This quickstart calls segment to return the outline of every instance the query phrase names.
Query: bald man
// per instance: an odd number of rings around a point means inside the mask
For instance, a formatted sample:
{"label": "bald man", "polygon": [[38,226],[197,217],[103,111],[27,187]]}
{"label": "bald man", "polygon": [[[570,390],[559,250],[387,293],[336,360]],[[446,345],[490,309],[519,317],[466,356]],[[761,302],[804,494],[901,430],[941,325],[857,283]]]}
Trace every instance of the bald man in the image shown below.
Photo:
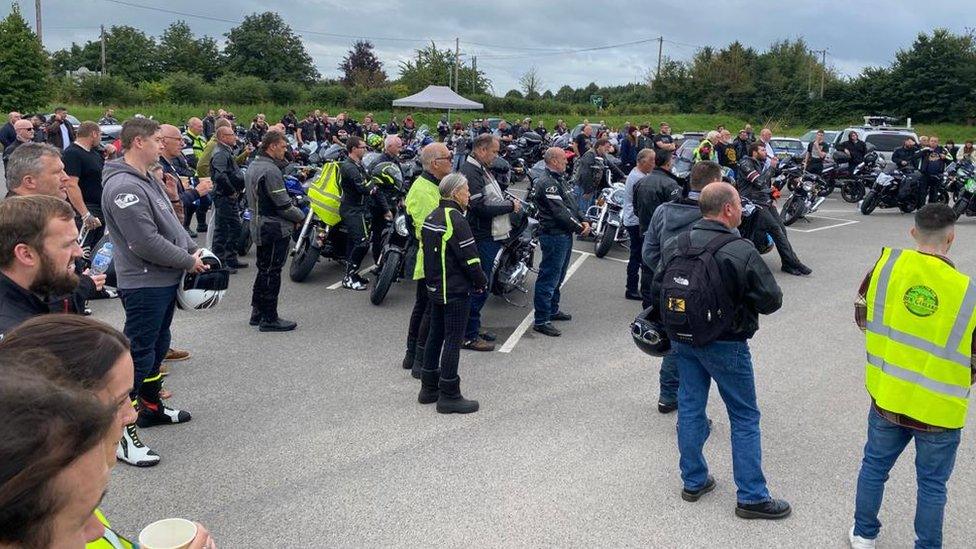
{"label": "bald man", "polygon": [[6,148],[16,140],[15,123],[23,117],[20,112],[13,111],[8,114],[8,121],[0,130],[0,145]]}
{"label": "bald man", "polygon": [[11,154],[22,144],[32,142],[34,135],[34,130],[33,125],[30,120],[20,119],[15,122],[13,126],[15,133],[15,140],[3,149],[2,158],[4,164],[6,164]]}
{"label": "bald man", "polygon": [[[771,498],[761,466],[759,412],[748,340],[758,330],[758,315],[775,313],[782,305],[782,293],[770,271],[751,242],[740,237],[736,229],[742,218],[741,200],[735,188],[723,181],[706,185],[698,200],[703,218],[694,224],[691,231],[670,240],[665,249],[652,286],[653,303],[669,308],[660,312],[672,344],[672,353],[677,364],[680,382],[678,394],[678,427],[679,465],[684,488],[681,495],[685,501],[694,502],[713,489],[717,482],[710,474],[701,450],[711,430],[705,413],[711,382],[715,381],[727,409],[731,424],[734,480],[737,486],[736,516],[749,519],[778,519],[787,517],[792,510],[788,502]],[[698,304],[694,296],[698,293],[732,296],[725,322],[720,325],[722,332],[710,338],[700,325],[684,318],[685,307]],[[706,247],[716,249],[712,255],[718,267],[720,287],[688,285],[688,281],[708,279],[686,272],[681,276],[671,266],[675,259]],[[684,281],[685,287],[678,289],[671,280]]]}

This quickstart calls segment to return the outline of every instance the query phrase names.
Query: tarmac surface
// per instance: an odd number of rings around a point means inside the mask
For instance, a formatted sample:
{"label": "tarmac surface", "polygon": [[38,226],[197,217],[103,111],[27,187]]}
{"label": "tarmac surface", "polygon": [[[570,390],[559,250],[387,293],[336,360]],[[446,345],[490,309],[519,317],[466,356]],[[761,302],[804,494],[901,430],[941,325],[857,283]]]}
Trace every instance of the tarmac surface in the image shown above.
{"label": "tarmac surface", "polygon": [[[116,530],[134,537],[150,521],[175,516],[199,520],[213,532],[221,549],[287,547],[846,547],[870,400],[863,386],[864,338],[853,322],[853,303],[859,283],[885,246],[910,247],[911,216],[885,209],[866,217],[833,196],[809,222],[800,220],[788,234],[799,255],[815,272],[809,277],[786,276],[774,251],[765,256],[785,294],[783,309],[761,320],[761,329],[751,342],[762,421],[764,469],[773,496],[790,500],[795,512],[783,522],[747,521],[735,518],[728,417],[717,391],[712,391],[708,412],[715,424],[705,452],[718,487],[696,504],[681,501],[674,416],[657,413],[659,360],[643,355],[632,343],[628,328],[640,304],[624,300],[626,250],[618,247],[604,260],[591,255],[593,242],[576,242],[575,269],[563,288],[563,309],[574,316],[557,339],[517,330],[531,312],[531,291],[520,308],[493,296],[483,312],[484,324],[510,352],[462,352],[460,370],[464,395],[480,400],[482,410],[469,416],[444,416],[416,402],[419,383],[400,367],[415,284],[400,281],[379,308],[368,303],[368,293],[329,288],[342,278],[338,264],[322,261],[304,284],[283,281],[281,315],[299,322],[297,331],[283,334],[260,333],[248,324],[250,289],[255,274],[253,251],[217,310],[195,313],[178,312],[173,326],[175,346],[193,351],[191,360],[173,364],[165,386],[176,394],[168,403],[194,414],[189,424],[140,430],[143,441],[163,456],[160,465],[146,470],[118,464],[103,507]],[[976,525],[976,449],[965,431],[950,486],[945,521],[945,547],[971,547]],[[915,498],[914,451],[910,446],[891,474],[881,515],[883,525],[879,547],[911,547]],[[951,256],[961,271],[976,274],[976,219],[962,219]],[[121,328],[124,318],[119,301],[94,302],[95,315]]]}

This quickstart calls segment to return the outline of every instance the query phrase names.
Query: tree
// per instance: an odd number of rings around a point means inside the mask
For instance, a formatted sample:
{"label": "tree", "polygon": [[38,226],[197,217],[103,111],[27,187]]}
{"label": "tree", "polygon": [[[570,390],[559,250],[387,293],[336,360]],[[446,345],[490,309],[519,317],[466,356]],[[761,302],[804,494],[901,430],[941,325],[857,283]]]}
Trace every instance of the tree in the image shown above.
{"label": "tree", "polygon": [[541,78],[539,78],[537,69],[533,66],[520,77],[519,83],[526,99],[540,99],[539,90],[542,86]]}
{"label": "tree", "polygon": [[562,103],[573,103],[575,98],[575,93],[572,87],[564,85],[556,92],[555,97],[556,101]]}
{"label": "tree", "polygon": [[548,89],[542,94],[541,98],[544,100],[551,101],[554,99],[554,95],[552,91]]}
{"label": "tree", "polygon": [[510,89],[504,96],[506,98],[516,98],[520,99],[524,98],[523,94],[518,90],[514,89]]}
{"label": "tree", "polygon": [[19,4],[13,3],[9,15],[0,22],[0,111],[5,112],[16,109],[24,111],[32,111],[44,106],[51,97],[49,84],[50,64],[48,57],[37,37],[27,24],[20,11]]}
{"label": "tree", "polygon": [[205,36],[198,38],[194,36],[189,26],[183,21],[178,21],[171,24],[161,35],[158,51],[158,55],[161,71],[165,73],[173,73],[182,72],[199,75],[208,81],[214,80],[220,73],[220,65],[219,52],[216,41],[211,37]]}
{"label": "tree", "polygon": [[[414,59],[406,61],[401,61],[399,65],[400,78],[397,83],[406,87],[409,93],[415,93],[422,90],[430,85],[448,85],[454,66],[454,53],[449,50],[439,50],[433,41],[429,46],[416,50]],[[491,88],[491,82],[482,71],[462,65],[458,70],[460,83],[459,90],[476,94],[488,93]]]}
{"label": "tree", "polygon": [[225,65],[226,70],[229,74],[254,76],[266,81],[288,81],[311,82],[318,78],[319,74],[314,65],[301,40],[283,20],[278,14],[270,12],[248,15],[242,23],[225,34],[227,40],[224,51]]}
{"label": "tree", "polygon": [[972,34],[954,35],[945,29],[937,29],[930,35],[920,32],[910,50],[898,51],[891,72],[891,82],[894,86],[887,91],[892,95],[892,105],[900,116],[911,116],[922,121],[961,121],[972,116],[976,105],[976,50]]}
{"label": "tree", "polygon": [[382,68],[382,64],[373,52],[373,45],[369,41],[361,40],[356,42],[338,67],[344,74],[343,83],[348,86],[354,86],[358,85],[369,88],[379,87],[386,83],[386,75]]}
{"label": "tree", "polygon": [[[160,68],[155,40],[141,31],[130,26],[112,26],[106,33],[106,57],[107,73],[118,76],[131,83],[153,80],[159,76]],[[62,50],[54,54],[55,68],[60,71],[76,70],[82,67],[95,71],[101,70],[101,41],[88,41],[82,46],[73,43],[69,50]]]}

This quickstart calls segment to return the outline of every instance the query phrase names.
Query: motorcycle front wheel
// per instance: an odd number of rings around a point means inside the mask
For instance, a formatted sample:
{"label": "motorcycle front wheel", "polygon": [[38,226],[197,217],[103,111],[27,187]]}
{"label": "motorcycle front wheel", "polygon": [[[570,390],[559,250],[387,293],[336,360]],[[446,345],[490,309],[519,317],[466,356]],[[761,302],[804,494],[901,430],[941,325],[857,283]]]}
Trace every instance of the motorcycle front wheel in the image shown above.
{"label": "motorcycle front wheel", "polygon": [[788,199],[781,212],[781,219],[784,225],[789,226],[802,217],[803,203],[795,194]]}
{"label": "motorcycle front wheel", "polygon": [[320,253],[319,249],[311,245],[312,231],[299,245],[298,249],[292,258],[289,270],[289,276],[292,281],[297,282],[301,282],[305,280],[318,261]]}
{"label": "motorcycle front wheel", "polygon": [[969,206],[969,199],[963,198],[958,200],[953,204],[952,208],[956,218],[957,219],[963,215],[967,210]]}
{"label": "motorcycle front wheel", "polygon": [[841,195],[844,201],[851,203],[856,203],[864,198],[865,191],[864,187],[859,182],[849,181],[844,184],[841,189]]}
{"label": "motorcycle front wheel", "polygon": [[601,258],[605,256],[611,249],[615,240],[615,235],[617,228],[610,224],[606,224],[602,233],[595,245],[595,253],[596,257]]}
{"label": "motorcycle front wheel", "polygon": [[378,277],[370,292],[370,302],[374,305],[380,305],[383,301],[401,269],[403,260],[402,252],[395,250],[390,250],[382,260],[382,267]]}
{"label": "motorcycle front wheel", "polygon": [[880,200],[880,195],[873,190],[867,193],[860,206],[860,212],[864,215],[870,215],[876,208]]}

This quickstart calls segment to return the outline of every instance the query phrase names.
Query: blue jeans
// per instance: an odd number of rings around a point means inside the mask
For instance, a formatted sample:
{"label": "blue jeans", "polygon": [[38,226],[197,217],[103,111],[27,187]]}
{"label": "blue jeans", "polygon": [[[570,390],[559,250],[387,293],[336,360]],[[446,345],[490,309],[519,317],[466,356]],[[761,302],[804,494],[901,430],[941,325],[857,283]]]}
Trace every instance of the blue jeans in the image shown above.
{"label": "blue jeans", "polygon": [[[480,330],[481,322],[481,317],[480,312],[487,300],[489,295],[488,290],[477,294],[472,294],[470,298],[470,310],[464,337],[467,342],[477,338]],[[481,264],[487,279],[490,281],[491,277],[492,268],[495,258],[502,247],[502,242],[489,239],[476,241]]]}
{"label": "blue jeans", "polygon": [[588,208],[593,205],[595,200],[593,193],[588,194],[584,194],[581,186],[577,185],[574,188],[574,192],[577,199],[581,215],[586,216]]}
{"label": "blue jeans", "polygon": [[756,398],[753,369],[748,343],[741,341],[717,341],[702,347],[695,347],[674,341],[672,354],[676,361],[681,383],[678,390],[678,443],[680,455],[679,464],[684,487],[689,490],[698,490],[707,483],[708,468],[702,452],[703,446],[709,435],[706,413],[706,407],[712,379],[714,379],[727,410],[731,426],[731,441],[734,480],[737,486],[737,502],[744,504],[753,504],[768,501],[770,497],[761,466],[760,415]]}
{"label": "blue jeans", "polygon": [[957,429],[940,432],[924,432],[896,425],[883,417],[871,406],[868,419],[868,435],[858,479],[855,507],[855,534],[871,540],[878,536],[881,524],[878,515],[883,496],[884,486],[890,471],[909,442],[914,438],[916,453],[915,465],[918,485],[914,525],[916,537],[915,549],[942,547],[942,530],[944,510],[947,498],[946,484],[952,472],[962,431]]}
{"label": "blue jeans", "polygon": [[672,405],[676,404],[678,400],[679,377],[678,372],[678,361],[673,352],[670,352],[663,357],[660,372],[660,385],[659,402],[663,404]]}
{"label": "blue jeans", "polygon": [[539,325],[549,323],[551,315],[559,311],[560,293],[560,287],[565,277],[571,258],[573,240],[571,233],[563,234],[540,234],[539,240],[542,257],[535,285],[534,296],[534,324]]}
{"label": "blue jeans", "polygon": [[134,387],[130,394],[133,399],[139,397],[152,403],[159,403],[159,391],[162,385],[159,368],[168,351],[171,340],[170,328],[176,303],[177,285],[165,287],[130,289],[120,289],[120,296],[125,312],[124,334],[129,339],[134,367]]}

